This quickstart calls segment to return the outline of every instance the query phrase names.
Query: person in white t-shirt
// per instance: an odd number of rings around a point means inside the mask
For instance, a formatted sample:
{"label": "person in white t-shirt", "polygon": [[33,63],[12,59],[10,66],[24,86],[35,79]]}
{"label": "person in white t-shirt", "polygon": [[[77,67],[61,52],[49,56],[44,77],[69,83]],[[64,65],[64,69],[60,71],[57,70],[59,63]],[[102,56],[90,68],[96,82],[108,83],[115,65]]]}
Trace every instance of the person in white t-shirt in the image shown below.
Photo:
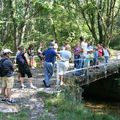
{"label": "person in white t-shirt", "polygon": [[61,59],[58,63],[58,73],[59,75],[60,85],[63,85],[64,83],[63,74],[66,73],[64,72],[68,70],[69,66],[69,61],[72,55],[70,51],[71,48],[70,45],[66,45],[65,48],[65,50],[63,50],[59,51],[60,57],[61,55]]}
{"label": "person in white t-shirt", "polygon": [[[82,54],[83,58],[83,61],[86,59],[88,47],[88,44],[82,36],[80,38],[80,43],[81,47],[83,50]],[[84,67],[84,62],[83,65]]]}
{"label": "person in white t-shirt", "polygon": [[80,43],[81,47],[83,50],[83,55],[86,56],[87,52],[88,44],[82,36],[80,38]]}

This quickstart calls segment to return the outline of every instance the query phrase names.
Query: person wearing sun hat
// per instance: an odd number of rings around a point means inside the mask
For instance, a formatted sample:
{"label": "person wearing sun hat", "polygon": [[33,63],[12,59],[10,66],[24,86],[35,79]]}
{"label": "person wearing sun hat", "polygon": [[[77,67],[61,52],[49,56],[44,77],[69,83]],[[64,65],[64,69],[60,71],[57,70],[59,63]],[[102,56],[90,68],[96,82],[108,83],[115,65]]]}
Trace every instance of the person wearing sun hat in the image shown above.
{"label": "person wearing sun hat", "polygon": [[1,60],[2,68],[2,92],[1,92],[4,98],[3,97],[2,101],[6,101],[8,103],[15,103],[15,100],[11,98],[11,89],[13,88],[14,80],[13,74],[14,76],[13,71],[14,73],[14,67],[12,62],[9,57],[10,57],[10,54],[14,53],[9,49],[4,49],[2,52],[3,56]]}

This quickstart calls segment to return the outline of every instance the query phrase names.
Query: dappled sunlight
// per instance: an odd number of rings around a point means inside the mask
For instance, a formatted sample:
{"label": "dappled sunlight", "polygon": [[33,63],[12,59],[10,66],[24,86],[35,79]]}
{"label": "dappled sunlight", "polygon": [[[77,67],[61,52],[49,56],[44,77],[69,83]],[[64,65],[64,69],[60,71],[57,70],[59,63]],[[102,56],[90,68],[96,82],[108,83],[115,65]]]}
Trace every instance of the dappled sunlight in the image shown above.
{"label": "dappled sunlight", "polygon": [[12,113],[19,112],[20,111],[20,107],[17,105],[8,105],[4,103],[0,103],[0,112],[7,113]]}
{"label": "dappled sunlight", "polygon": [[97,102],[93,102],[89,101],[91,102],[87,102],[86,101],[85,106],[95,112],[96,114],[100,115],[104,115],[109,113],[110,114],[115,115],[120,117],[120,103],[111,103],[99,102],[101,103]]}
{"label": "dappled sunlight", "polygon": [[21,89],[15,88],[17,89],[12,89],[13,94],[12,95],[13,98],[20,98],[29,97],[34,94],[36,94],[37,91],[32,89],[27,88],[23,90]]}
{"label": "dappled sunlight", "polygon": [[104,109],[106,107],[102,104],[100,104],[98,105],[87,102],[86,104],[86,108],[87,107],[94,109]]}

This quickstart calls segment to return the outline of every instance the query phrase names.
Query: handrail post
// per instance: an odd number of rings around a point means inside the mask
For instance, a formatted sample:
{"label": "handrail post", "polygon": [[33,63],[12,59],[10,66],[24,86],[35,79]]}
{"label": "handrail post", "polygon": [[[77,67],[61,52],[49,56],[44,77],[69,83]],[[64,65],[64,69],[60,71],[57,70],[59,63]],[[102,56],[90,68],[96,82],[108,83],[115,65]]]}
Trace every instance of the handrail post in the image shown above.
{"label": "handrail post", "polygon": [[59,67],[58,62],[57,60],[57,65],[56,78],[57,78],[56,82],[57,88],[59,85],[59,81],[60,83],[59,78]]}
{"label": "handrail post", "polygon": [[107,64],[104,65],[105,73],[104,71],[105,75],[105,78],[107,78]]}
{"label": "handrail post", "polygon": [[119,73],[119,69],[118,58],[117,61],[117,73]]}
{"label": "handrail post", "polygon": [[87,65],[87,84],[89,84],[89,67]]}

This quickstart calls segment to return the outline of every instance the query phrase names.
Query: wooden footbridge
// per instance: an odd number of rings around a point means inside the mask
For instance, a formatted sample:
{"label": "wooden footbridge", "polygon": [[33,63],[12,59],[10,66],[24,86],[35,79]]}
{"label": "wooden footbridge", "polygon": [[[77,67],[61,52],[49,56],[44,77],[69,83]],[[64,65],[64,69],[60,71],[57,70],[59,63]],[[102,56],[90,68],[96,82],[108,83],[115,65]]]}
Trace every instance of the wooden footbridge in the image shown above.
{"label": "wooden footbridge", "polygon": [[80,84],[80,86],[82,86],[88,84],[89,84],[98,80],[105,78],[107,78],[107,77],[120,72],[120,59],[112,59],[114,60],[110,60],[107,64],[103,63],[102,63],[99,65],[87,67],[85,67],[81,69],[74,69],[74,67],[72,71],[72,69],[68,71],[67,70],[64,74],[64,79],[67,80],[74,80]]}

